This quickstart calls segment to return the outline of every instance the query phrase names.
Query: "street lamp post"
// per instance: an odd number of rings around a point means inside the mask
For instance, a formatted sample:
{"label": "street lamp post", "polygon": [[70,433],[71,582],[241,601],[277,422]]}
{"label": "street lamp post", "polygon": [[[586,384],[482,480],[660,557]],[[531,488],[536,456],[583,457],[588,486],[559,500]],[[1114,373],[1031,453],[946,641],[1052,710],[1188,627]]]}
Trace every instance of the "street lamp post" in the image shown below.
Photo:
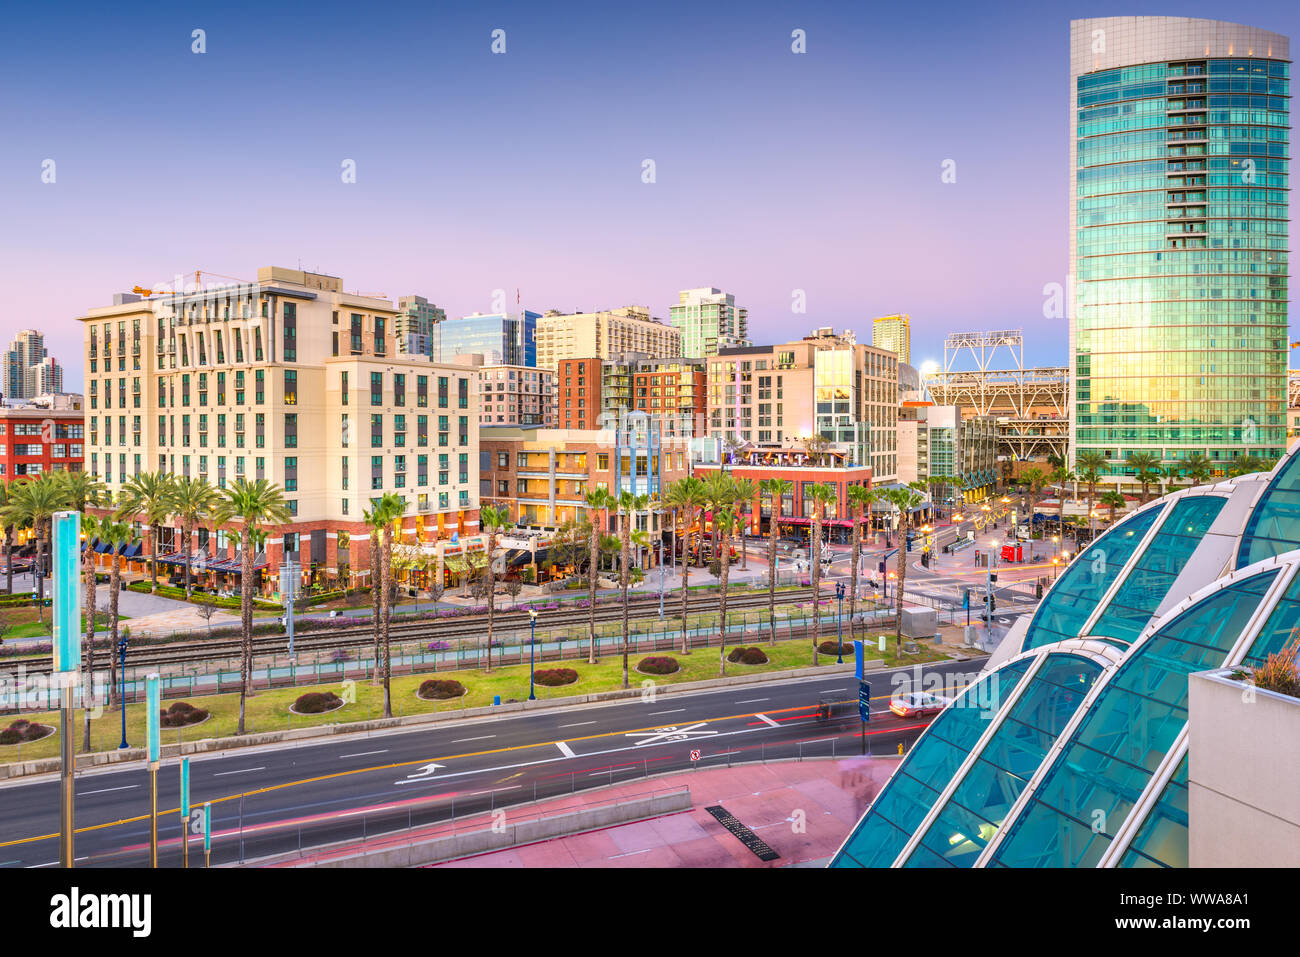
{"label": "street lamp post", "polygon": [[119,694],[119,705],[121,716],[121,742],[118,749],[127,749],[125,711],[126,707],[125,696],[125,659],[128,641],[128,637],[124,635],[118,640],[117,647],[119,658],[120,689]]}
{"label": "street lamp post", "polygon": [[843,599],[846,591],[844,583],[841,581],[836,583],[836,596],[838,600],[838,611],[837,618],[838,628],[837,651],[837,663],[843,664],[842,651],[842,634],[843,630],[842,609]]}
{"label": "street lamp post", "polygon": [[664,621],[664,566],[662,560],[662,537],[658,543],[659,584],[659,620]]}
{"label": "street lamp post", "polygon": [[534,684],[535,664],[535,628],[538,612],[534,609],[530,608],[528,613],[530,618],[530,689],[529,700],[535,700]]}

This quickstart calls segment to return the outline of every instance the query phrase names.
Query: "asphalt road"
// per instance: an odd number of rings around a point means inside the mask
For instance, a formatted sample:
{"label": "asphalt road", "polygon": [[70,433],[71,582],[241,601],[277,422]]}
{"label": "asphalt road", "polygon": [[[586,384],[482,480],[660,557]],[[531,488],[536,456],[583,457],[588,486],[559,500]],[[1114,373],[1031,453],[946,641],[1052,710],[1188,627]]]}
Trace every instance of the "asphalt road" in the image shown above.
{"label": "asphalt road", "polygon": [[[730,761],[857,754],[861,745],[856,681],[850,673],[744,685],[709,691],[665,693],[649,699],[466,719],[430,727],[192,757],[191,801],[213,803],[213,864],[229,863],[433,822],[692,766],[691,751],[699,749],[702,768]],[[77,776],[77,866],[148,866],[149,773],[142,761],[123,768],[97,769]],[[57,866],[58,837],[22,842],[33,836],[57,834],[59,784],[56,776],[0,784],[0,867]],[[872,754],[893,753],[916,738],[929,719],[899,719],[887,710],[892,691],[912,690],[918,677],[950,694],[980,671],[978,659],[872,673],[873,708],[865,739]],[[158,773],[160,866],[180,866],[179,762],[170,759]],[[824,693],[840,701],[828,722],[819,722],[814,711]],[[202,866],[201,840],[190,846],[190,866]]]}

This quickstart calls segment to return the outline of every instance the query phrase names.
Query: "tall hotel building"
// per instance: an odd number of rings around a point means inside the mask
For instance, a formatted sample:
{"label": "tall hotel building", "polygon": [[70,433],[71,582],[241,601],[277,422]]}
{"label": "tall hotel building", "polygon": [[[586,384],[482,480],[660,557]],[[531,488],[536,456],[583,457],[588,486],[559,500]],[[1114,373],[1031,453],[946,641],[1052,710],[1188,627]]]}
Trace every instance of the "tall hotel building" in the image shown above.
{"label": "tall hotel building", "polygon": [[748,338],[747,310],[736,306],[734,296],[711,286],[680,291],[678,303],[670,307],[671,325],[681,331],[681,356],[703,358],[718,355],[721,349],[746,347],[752,344]]}
{"label": "tall hotel building", "polygon": [[1110,461],[1109,473],[1123,475],[1128,454],[1150,452],[1168,465],[1200,452],[1221,468],[1237,455],[1281,456],[1285,450],[1287,393],[1287,246],[1290,73],[1288,37],[1233,23],[1171,17],[1118,17],[1077,20],[1071,23],[1069,255],[1073,297],[1069,333],[1073,394],[1070,407],[1070,454],[1099,449]]}
{"label": "tall hotel building", "polygon": [[[156,471],[206,480],[225,489],[237,479],[265,479],[282,487],[291,520],[268,531],[262,582],[273,589],[276,569],[286,554],[294,555],[313,580],[367,582],[369,529],[363,515],[379,497],[391,491],[407,500],[400,540],[426,544],[440,558],[453,537],[466,548],[478,534],[478,370],[432,363],[427,356],[402,354],[395,340],[396,311],[388,300],[343,292],[340,278],[276,267],[259,269],[258,282],[150,298],[121,294],[113,304],[83,314],[86,371],[85,466],[116,494],[137,474]],[[232,562],[239,535],[233,527],[197,530],[192,549],[205,552],[222,575],[239,574]],[[178,521],[163,526],[159,543],[163,561],[180,547]]]}

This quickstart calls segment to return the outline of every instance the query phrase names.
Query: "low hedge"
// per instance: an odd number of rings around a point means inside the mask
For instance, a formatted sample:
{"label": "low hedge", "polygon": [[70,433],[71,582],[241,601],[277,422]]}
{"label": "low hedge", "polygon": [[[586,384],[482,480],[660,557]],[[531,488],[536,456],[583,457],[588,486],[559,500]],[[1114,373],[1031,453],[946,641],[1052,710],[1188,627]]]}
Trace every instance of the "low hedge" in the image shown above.
{"label": "low hedge", "polygon": [[759,665],[768,663],[769,659],[763,650],[757,647],[748,647],[738,646],[729,653],[727,660],[733,663],[739,663],[749,665]]}
{"label": "low hedge", "polygon": [[23,719],[17,719],[0,733],[0,745],[11,745],[29,742],[41,739],[53,733],[53,728]]}
{"label": "low hedge", "polygon": [[635,669],[641,673],[665,675],[674,673],[680,669],[680,665],[675,658],[668,656],[651,656],[641,659]]}
{"label": "low hedge", "polygon": [[[242,600],[237,597],[224,597],[196,591],[187,597],[184,588],[159,584],[152,593],[162,597],[194,603],[210,604],[218,608],[237,609],[242,608]],[[148,580],[128,583],[127,589],[139,593],[148,594],[152,592]],[[278,604],[254,597],[253,602],[255,608],[261,608],[266,610],[283,611],[283,606]]]}
{"label": "low hedge", "polygon": [[579,678],[576,670],[569,668],[554,668],[550,669],[538,670],[534,672],[534,681],[538,684],[552,687],[572,684]]}
{"label": "low hedge", "polygon": [[318,714],[332,711],[342,706],[343,700],[332,692],[309,692],[298,697],[293,706],[293,711],[302,714]]}
{"label": "low hedge", "polygon": [[463,696],[466,692],[465,686],[458,681],[449,679],[428,679],[420,685],[417,693],[418,697],[428,700],[448,699]]}
{"label": "low hedge", "polygon": [[855,652],[852,644],[837,645],[836,641],[832,640],[828,640],[821,642],[818,646],[818,650],[821,654],[832,655],[844,655],[853,656]]}
{"label": "low hedge", "polygon": [[168,708],[160,711],[160,727],[179,727],[198,723],[204,721],[209,715],[208,711],[194,706],[184,701],[177,701]]}

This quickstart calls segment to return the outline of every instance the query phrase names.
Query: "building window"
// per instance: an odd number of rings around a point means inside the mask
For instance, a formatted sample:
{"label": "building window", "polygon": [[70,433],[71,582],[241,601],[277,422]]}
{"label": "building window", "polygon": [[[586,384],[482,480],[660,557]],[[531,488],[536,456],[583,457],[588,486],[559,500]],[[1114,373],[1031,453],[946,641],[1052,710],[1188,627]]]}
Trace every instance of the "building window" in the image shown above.
{"label": "building window", "polygon": [[371,448],[383,447],[383,418],[382,414],[371,414]]}
{"label": "building window", "polygon": [[298,418],[297,414],[285,414],[284,419],[284,444],[286,448],[297,448],[297,434]]}
{"label": "building window", "polygon": [[371,393],[370,402],[371,406],[379,406],[383,404],[383,372],[372,372],[370,376],[370,389]]}
{"label": "building window", "polygon": [[284,369],[284,405],[297,405],[297,372],[293,369]]}

